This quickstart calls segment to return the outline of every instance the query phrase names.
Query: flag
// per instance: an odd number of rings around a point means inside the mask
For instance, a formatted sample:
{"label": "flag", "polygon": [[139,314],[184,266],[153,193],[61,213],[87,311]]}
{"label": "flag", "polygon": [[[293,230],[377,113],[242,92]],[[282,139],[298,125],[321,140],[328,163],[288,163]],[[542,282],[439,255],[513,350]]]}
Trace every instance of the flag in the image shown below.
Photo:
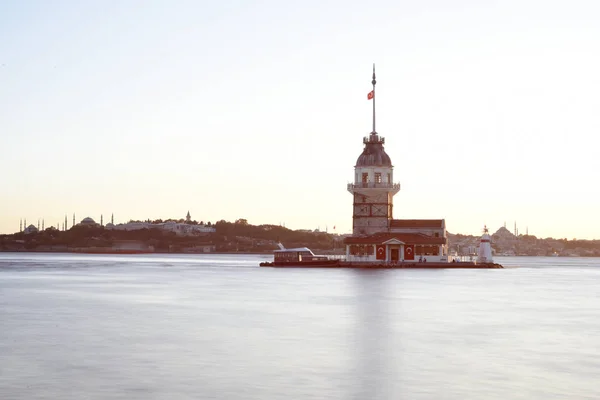
{"label": "flag", "polygon": [[386,258],[385,246],[383,245],[379,245],[377,246],[376,255],[376,259],[379,260],[385,260]]}
{"label": "flag", "polygon": [[406,245],[405,243],[404,248],[404,260],[414,260],[414,245]]}
{"label": "flag", "polygon": [[368,94],[368,100],[370,100],[374,98],[374,91],[370,91]]}

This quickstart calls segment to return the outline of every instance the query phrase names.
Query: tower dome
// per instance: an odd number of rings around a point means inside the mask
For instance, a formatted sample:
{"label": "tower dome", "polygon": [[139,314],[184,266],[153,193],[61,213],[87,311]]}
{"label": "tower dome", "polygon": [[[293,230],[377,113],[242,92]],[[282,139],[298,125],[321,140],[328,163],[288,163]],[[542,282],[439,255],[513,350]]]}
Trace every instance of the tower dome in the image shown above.
{"label": "tower dome", "polygon": [[356,163],[356,167],[368,167],[372,166],[383,167],[392,167],[392,163],[390,157],[385,151],[383,145],[385,141],[383,137],[381,137],[375,133],[371,133],[369,137],[365,137],[363,141],[365,145],[363,152],[358,158]]}

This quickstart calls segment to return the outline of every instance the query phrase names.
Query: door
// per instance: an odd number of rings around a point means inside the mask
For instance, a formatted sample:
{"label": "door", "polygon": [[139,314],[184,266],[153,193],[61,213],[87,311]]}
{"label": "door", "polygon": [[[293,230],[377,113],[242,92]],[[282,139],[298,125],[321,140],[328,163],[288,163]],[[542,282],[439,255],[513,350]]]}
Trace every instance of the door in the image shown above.
{"label": "door", "polygon": [[398,262],[399,260],[399,249],[397,248],[392,248],[390,252],[390,258],[392,262]]}

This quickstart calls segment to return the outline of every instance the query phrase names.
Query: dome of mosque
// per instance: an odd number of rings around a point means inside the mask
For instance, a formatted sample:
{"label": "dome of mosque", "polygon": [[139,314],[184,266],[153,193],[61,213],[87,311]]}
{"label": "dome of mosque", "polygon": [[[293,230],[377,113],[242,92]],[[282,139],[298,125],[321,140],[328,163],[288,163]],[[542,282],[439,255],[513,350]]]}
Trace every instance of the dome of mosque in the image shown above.
{"label": "dome of mosque", "polygon": [[96,223],[92,218],[88,217],[85,217],[81,222],[81,224],[85,225],[96,224]]}

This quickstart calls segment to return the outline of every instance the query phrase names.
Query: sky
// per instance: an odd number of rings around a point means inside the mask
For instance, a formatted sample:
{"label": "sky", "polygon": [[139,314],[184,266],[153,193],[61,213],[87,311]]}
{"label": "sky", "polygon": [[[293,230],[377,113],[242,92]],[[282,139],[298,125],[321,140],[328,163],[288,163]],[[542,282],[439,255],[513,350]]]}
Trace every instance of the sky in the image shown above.
{"label": "sky", "polygon": [[21,218],[35,224],[43,217],[46,227],[87,216],[106,222],[113,213],[116,223],[132,219],[183,218],[188,210],[196,221],[247,219],[250,224],[283,224],[290,229],[318,229],[348,234],[352,227],[352,197],[345,186],[354,179],[354,165],[362,150],[362,138],[371,132],[372,104],[368,99],[373,62],[377,69],[377,129],[394,164],[394,180],[402,185],[394,200],[394,218],[445,218],[448,232],[478,235],[485,224],[493,231],[504,225],[540,237],[600,239],[600,189],[598,185],[600,116],[600,3],[595,1],[510,0],[336,1],[88,1],[0,1],[0,233],[17,232]]}

